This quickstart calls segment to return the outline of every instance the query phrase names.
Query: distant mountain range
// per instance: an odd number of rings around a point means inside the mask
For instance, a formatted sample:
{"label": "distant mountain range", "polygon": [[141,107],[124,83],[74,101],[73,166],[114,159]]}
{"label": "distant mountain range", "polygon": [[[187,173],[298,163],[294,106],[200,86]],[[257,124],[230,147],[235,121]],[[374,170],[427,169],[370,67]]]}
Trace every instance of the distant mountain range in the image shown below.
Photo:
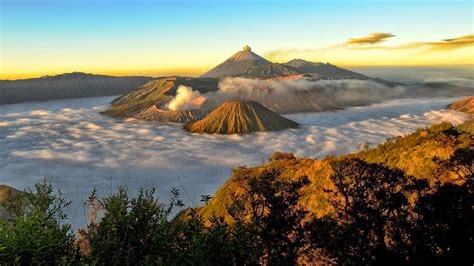
{"label": "distant mountain range", "polygon": [[[244,114],[241,110],[264,110],[260,106],[276,115],[301,112],[318,112],[328,110],[339,110],[344,108],[335,99],[347,97],[346,105],[352,106],[364,101],[358,100],[360,93],[367,93],[366,98],[371,98],[370,92],[377,94],[381,91],[394,89],[394,97],[424,97],[466,95],[472,94],[472,87],[459,86],[446,83],[435,82],[424,84],[419,83],[401,88],[395,88],[401,84],[371,77],[341,68],[328,63],[310,62],[300,59],[294,59],[285,63],[273,63],[251,51],[250,47],[245,46],[243,50],[236,53],[219,65],[197,78],[179,77],[167,77],[154,79],[123,95],[112,102],[112,107],[103,113],[110,116],[124,118],[132,117],[152,121],[191,123],[185,126],[190,132],[212,133],[247,133],[251,131],[261,131],[274,130],[273,124],[278,124],[275,119],[263,119],[264,123],[258,128],[251,127],[255,121],[247,121],[248,114]],[[179,86],[186,86],[199,93],[204,101],[197,109],[171,110],[166,105],[176,97]],[[223,86],[229,77],[247,78],[252,80],[240,80],[240,86],[246,82],[255,82],[256,89],[244,95],[236,95],[232,98],[224,99],[216,97],[226,92],[219,91],[219,87]],[[330,81],[327,85],[323,82],[314,89],[296,90],[286,95],[276,93],[272,81],[285,81],[300,80],[304,82]],[[378,86],[377,83],[382,84],[380,91],[367,89],[359,86]],[[241,100],[230,109],[230,104],[222,104],[226,100]],[[349,87],[353,88],[357,93],[345,95]],[[331,83],[330,80],[350,80],[345,83]],[[245,101],[255,101],[258,106],[244,104]],[[235,124],[244,127],[227,130]],[[370,85],[362,81],[374,81]],[[365,104],[373,103],[373,99]],[[243,129],[248,126],[252,130]],[[265,79],[264,83],[258,82]],[[236,123],[230,122],[236,119]],[[194,123],[189,122],[200,120]],[[349,102],[354,99],[354,103]]]}
{"label": "distant mountain range", "polygon": [[[201,94],[218,90],[219,80],[228,77],[236,77],[257,79],[288,80],[306,79],[317,80],[336,80],[340,79],[379,80],[329,64],[308,62],[300,59],[295,59],[283,64],[273,63],[251,51],[250,47],[245,46],[243,50],[236,53],[225,61],[198,78],[174,77],[157,78],[114,100],[111,108],[103,113],[115,117],[133,117],[142,119],[169,122],[190,122],[202,118],[212,110],[195,110],[179,111],[167,110],[165,105],[174,97],[179,86],[185,86],[190,87]],[[271,88],[262,89],[257,97],[259,103],[274,112],[281,113],[304,112],[343,109],[314,92],[306,91],[295,93],[295,99],[290,101],[273,93]],[[382,81],[387,84],[396,85],[393,83]],[[219,102],[214,108],[223,102]],[[209,100],[206,106],[210,105]]]}
{"label": "distant mountain range", "polygon": [[58,99],[103,96],[117,95],[126,93],[139,86],[151,80],[151,77],[116,77],[112,76],[88,74],[79,72],[67,73],[54,76],[46,76],[38,78],[15,80],[0,80],[0,104],[17,103],[31,101],[40,101]]}

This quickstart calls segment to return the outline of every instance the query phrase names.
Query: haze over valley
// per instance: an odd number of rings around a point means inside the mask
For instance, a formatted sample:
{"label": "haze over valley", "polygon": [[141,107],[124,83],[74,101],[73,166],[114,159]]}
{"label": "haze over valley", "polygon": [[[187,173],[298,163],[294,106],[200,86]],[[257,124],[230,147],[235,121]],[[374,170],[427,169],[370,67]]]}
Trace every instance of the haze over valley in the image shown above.
{"label": "haze over valley", "polygon": [[261,132],[243,136],[235,135],[226,136],[191,134],[183,130],[181,124],[173,123],[148,122],[132,118],[123,120],[111,118],[100,114],[114,97],[101,97],[6,105],[0,105],[0,144],[3,148],[0,152],[0,178],[4,183],[19,189],[30,187],[45,177],[68,195],[74,204],[68,212],[74,225],[78,227],[84,223],[84,210],[82,205],[92,187],[97,187],[99,194],[108,193],[118,185],[125,184],[132,190],[141,187],[157,186],[161,198],[167,199],[172,186],[187,191],[191,200],[186,196],[184,200],[191,206],[199,203],[200,194],[213,194],[229,176],[232,168],[241,165],[255,165],[266,161],[269,155],[276,151],[293,152],[298,156],[308,156],[312,158],[322,158],[327,155],[335,155],[358,151],[364,142],[374,146],[393,136],[399,136],[431,124],[445,121],[458,124],[467,120],[468,116],[463,113],[446,109],[447,105],[459,98],[427,98],[395,100],[363,107],[353,107],[342,111],[294,114],[284,116],[300,124],[300,128],[274,132]]}

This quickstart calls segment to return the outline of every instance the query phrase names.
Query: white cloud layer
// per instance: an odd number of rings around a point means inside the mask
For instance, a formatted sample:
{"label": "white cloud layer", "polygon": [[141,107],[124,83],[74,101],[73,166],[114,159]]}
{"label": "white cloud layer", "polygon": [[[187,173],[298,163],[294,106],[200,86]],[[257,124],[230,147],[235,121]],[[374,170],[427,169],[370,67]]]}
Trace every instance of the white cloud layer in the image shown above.
{"label": "white cloud layer", "polygon": [[161,199],[167,199],[170,188],[175,187],[181,189],[184,201],[198,203],[201,194],[212,194],[229,178],[231,168],[244,164],[253,165],[262,163],[275,151],[294,152],[297,156],[322,157],[329,154],[339,154],[356,151],[360,143],[368,142],[375,144],[383,142],[386,138],[411,132],[418,128],[442,121],[460,123],[467,119],[466,115],[455,111],[445,110],[445,106],[457,98],[412,99],[394,100],[370,106],[350,108],[344,111],[286,115],[291,119],[301,124],[301,128],[269,133],[259,133],[243,136],[198,135],[185,132],[180,124],[153,123],[128,119],[124,121],[109,118],[99,114],[114,97],[95,98],[67,100],[9,105],[0,105],[0,183],[23,189],[46,177],[62,190],[73,203],[68,212],[74,227],[82,226],[85,222],[83,204],[91,188],[96,187],[102,195],[114,191],[118,185],[126,185],[133,191],[140,187],[157,187]]}

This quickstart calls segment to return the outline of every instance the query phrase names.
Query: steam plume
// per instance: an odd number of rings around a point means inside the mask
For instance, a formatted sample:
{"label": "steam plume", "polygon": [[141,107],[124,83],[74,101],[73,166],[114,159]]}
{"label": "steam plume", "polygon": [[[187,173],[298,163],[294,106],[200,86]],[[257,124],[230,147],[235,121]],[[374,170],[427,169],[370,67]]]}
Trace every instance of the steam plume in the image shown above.
{"label": "steam plume", "polygon": [[196,101],[201,95],[199,91],[194,91],[191,87],[183,86],[182,85],[178,87],[176,96],[168,103],[167,107],[171,110],[175,111],[182,110],[194,109],[199,108],[199,101]]}

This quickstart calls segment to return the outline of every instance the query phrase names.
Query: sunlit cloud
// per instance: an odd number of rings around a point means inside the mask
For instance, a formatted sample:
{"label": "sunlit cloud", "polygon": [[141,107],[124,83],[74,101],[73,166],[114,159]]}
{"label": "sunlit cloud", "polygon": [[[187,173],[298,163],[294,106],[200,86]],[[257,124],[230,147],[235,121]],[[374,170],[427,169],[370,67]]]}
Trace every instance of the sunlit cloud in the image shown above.
{"label": "sunlit cloud", "polygon": [[474,34],[469,34],[457,37],[445,39],[438,41],[430,41],[414,42],[397,45],[380,45],[386,40],[395,36],[393,33],[374,33],[368,36],[359,38],[352,38],[345,42],[319,48],[293,49],[277,49],[266,52],[264,56],[270,60],[280,62],[291,60],[293,58],[301,58],[313,61],[325,62],[329,62],[340,65],[449,65],[469,65],[474,63],[473,50],[468,48],[474,47]]}
{"label": "sunlit cloud", "polygon": [[418,49],[422,49],[422,51],[432,51],[439,52],[459,49],[467,47],[474,46],[474,34],[469,34],[458,37],[440,40],[441,41],[425,42],[417,42],[404,44],[397,46],[373,46],[355,47],[351,47],[355,49],[370,50],[401,50]]}
{"label": "sunlit cloud", "polygon": [[474,34],[470,34],[462,36],[448,39],[435,42],[419,42],[400,46],[399,48],[405,49],[418,48],[425,48],[438,51],[441,50],[450,50],[462,48],[472,46],[474,45]]}
{"label": "sunlit cloud", "polygon": [[367,36],[358,38],[351,38],[345,42],[347,43],[345,44],[354,45],[365,45],[369,44],[370,45],[377,44],[385,41],[386,39],[391,38],[396,36],[396,35],[389,33],[376,32]]}

